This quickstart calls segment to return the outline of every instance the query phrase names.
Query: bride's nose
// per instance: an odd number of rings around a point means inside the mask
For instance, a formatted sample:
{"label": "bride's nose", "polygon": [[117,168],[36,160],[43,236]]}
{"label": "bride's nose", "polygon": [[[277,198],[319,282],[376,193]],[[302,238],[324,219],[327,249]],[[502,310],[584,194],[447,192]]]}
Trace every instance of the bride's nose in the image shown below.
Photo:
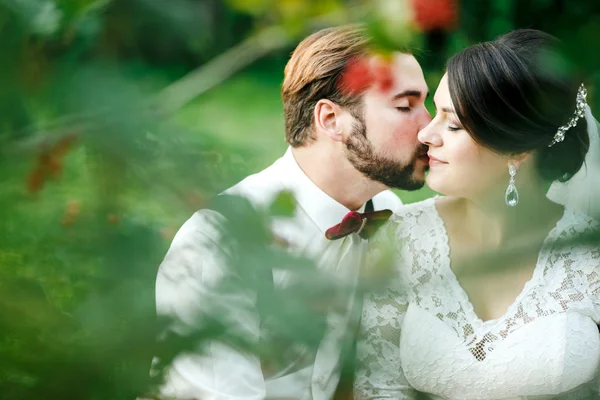
{"label": "bride's nose", "polygon": [[432,147],[441,146],[442,140],[439,130],[439,125],[435,119],[434,119],[418,133],[418,140],[422,143],[428,146]]}

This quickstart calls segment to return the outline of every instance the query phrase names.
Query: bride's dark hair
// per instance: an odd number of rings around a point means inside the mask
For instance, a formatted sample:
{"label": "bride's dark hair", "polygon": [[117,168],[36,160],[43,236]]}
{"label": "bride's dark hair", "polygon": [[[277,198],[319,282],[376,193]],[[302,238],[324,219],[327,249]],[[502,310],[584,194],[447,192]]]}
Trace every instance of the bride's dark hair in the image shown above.
{"label": "bride's dark hair", "polygon": [[566,60],[559,53],[557,39],[543,32],[529,29],[521,29],[504,35],[493,41],[477,44],[462,51],[450,59],[447,66],[450,93],[458,118],[465,129],[476,142],[501,154],[515,154],[532,151],[536,153],[538,171],[544,180],[568,181],[581,167],[589,147],[589,139],[585,117],[578,120],[577,125],[567,130],[564,141],[548,147],[559,127],[567,123],[575,113],[577,92],[581,83]]}

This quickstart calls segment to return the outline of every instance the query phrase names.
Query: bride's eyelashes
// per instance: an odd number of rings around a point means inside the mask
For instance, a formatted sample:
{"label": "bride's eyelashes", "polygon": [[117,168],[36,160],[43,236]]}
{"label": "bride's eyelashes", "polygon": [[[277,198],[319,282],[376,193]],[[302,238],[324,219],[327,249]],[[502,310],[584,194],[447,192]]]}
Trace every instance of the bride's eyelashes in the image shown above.
{"label": "bride's eyelashes", "polygon": [[411,108],[409,107],[395,107],[398,111],[405,112],[410,112]]}
{"label": "bride's eyelashes", "polygon": [[447,128],[450,131],[460,131],[460,130],[464,129],[460,124],[453,121],[448,121]]}

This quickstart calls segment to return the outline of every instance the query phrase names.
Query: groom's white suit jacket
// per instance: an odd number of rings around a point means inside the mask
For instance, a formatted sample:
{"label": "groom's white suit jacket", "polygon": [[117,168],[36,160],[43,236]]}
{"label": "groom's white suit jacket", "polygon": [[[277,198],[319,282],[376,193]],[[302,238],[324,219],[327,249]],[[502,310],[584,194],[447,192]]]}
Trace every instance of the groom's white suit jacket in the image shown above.
{"label": "groom's white suit jacket", "polygon": [[[168,371],[161,394],[178,398],[210,400],[215,399],[303,399],[330,400],[339,381],[341,344],[345,335],[351,334],[348,327],[353,300],[349,297],[347,317],[328,318],[328,329],[318,349],[314,363],[291,373],[283,371],[271,378],[263,378],[260,361],[255,357],[240,353],[222,344],[212,344],[203,355],[191,354],[180,355]],[[290,191],[298,202],[294,218],[273,222],[273,229],[277,235],[290,243],[293,249],[309,255],[325,273],[334,274],[336,278],[356,285],[360,263],[366,249],[367,241],[354,234],[335,241],[326,240],[324,234],[327,229],[340,222],[349,211],[321,190],[302,172],[289,148],[284,156],[263,171],[248,177],[225,192],[245,196],[257,207],[268,205],[280,191]],[[214,221],[214,211],[202,210],[193,215],[178,232],[159,270],[156,285],[157,313],[176,317],[178,324],[172,328],[183,333],[189,329],[198,310],[219,305],[226,309],[255,300],[241,294],[235,298],[212,289],[225,272],[223,262],[214,250],[216,230],[207,221]],[[231,322],[248,334],[249,338],[257,340],[259,336],[259,316],[253,315],[236,315]],[[374,210],[387,209],[396,210],[402,203],[396,195],[386,190],[373,198]],[[273,274],[275,287],[285,285],[286,277],[285,272],[275,270]]]}

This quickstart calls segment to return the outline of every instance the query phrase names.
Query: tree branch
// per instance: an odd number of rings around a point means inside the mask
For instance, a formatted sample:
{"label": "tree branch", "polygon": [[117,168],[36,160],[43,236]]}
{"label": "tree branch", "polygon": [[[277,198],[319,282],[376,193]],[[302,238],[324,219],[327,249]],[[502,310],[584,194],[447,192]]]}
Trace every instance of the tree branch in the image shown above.
{"label": "tree branch", "polygon": [[[281,25],[274,25],[260,31],[168,86],[137,108],[141,115],[163,118],[168,117],[197,97],[217,86],[236,73],[267,54],[292,44],[301,36],[302,32],[294,35],[290,33]],[[98,125],[99,121],[105,124],[112,119],[116,121],[123,117],[123,110],[107,109],[95,109],[88,112],[60,117],[41,127],[37,125],[29,127],[21,133],[29,137],[7,148],[5,152],[21,154],[46,146],[50,146],[66,135],[75,132],[83,132]],[[306,24],[309,30],[346,23],[358,20],[366,15],[367,8],[356,6],[312,19]],[[131,113],[126,113],[125,118],[129,117]],[[40,136],[41,131],[44,135]]]}

